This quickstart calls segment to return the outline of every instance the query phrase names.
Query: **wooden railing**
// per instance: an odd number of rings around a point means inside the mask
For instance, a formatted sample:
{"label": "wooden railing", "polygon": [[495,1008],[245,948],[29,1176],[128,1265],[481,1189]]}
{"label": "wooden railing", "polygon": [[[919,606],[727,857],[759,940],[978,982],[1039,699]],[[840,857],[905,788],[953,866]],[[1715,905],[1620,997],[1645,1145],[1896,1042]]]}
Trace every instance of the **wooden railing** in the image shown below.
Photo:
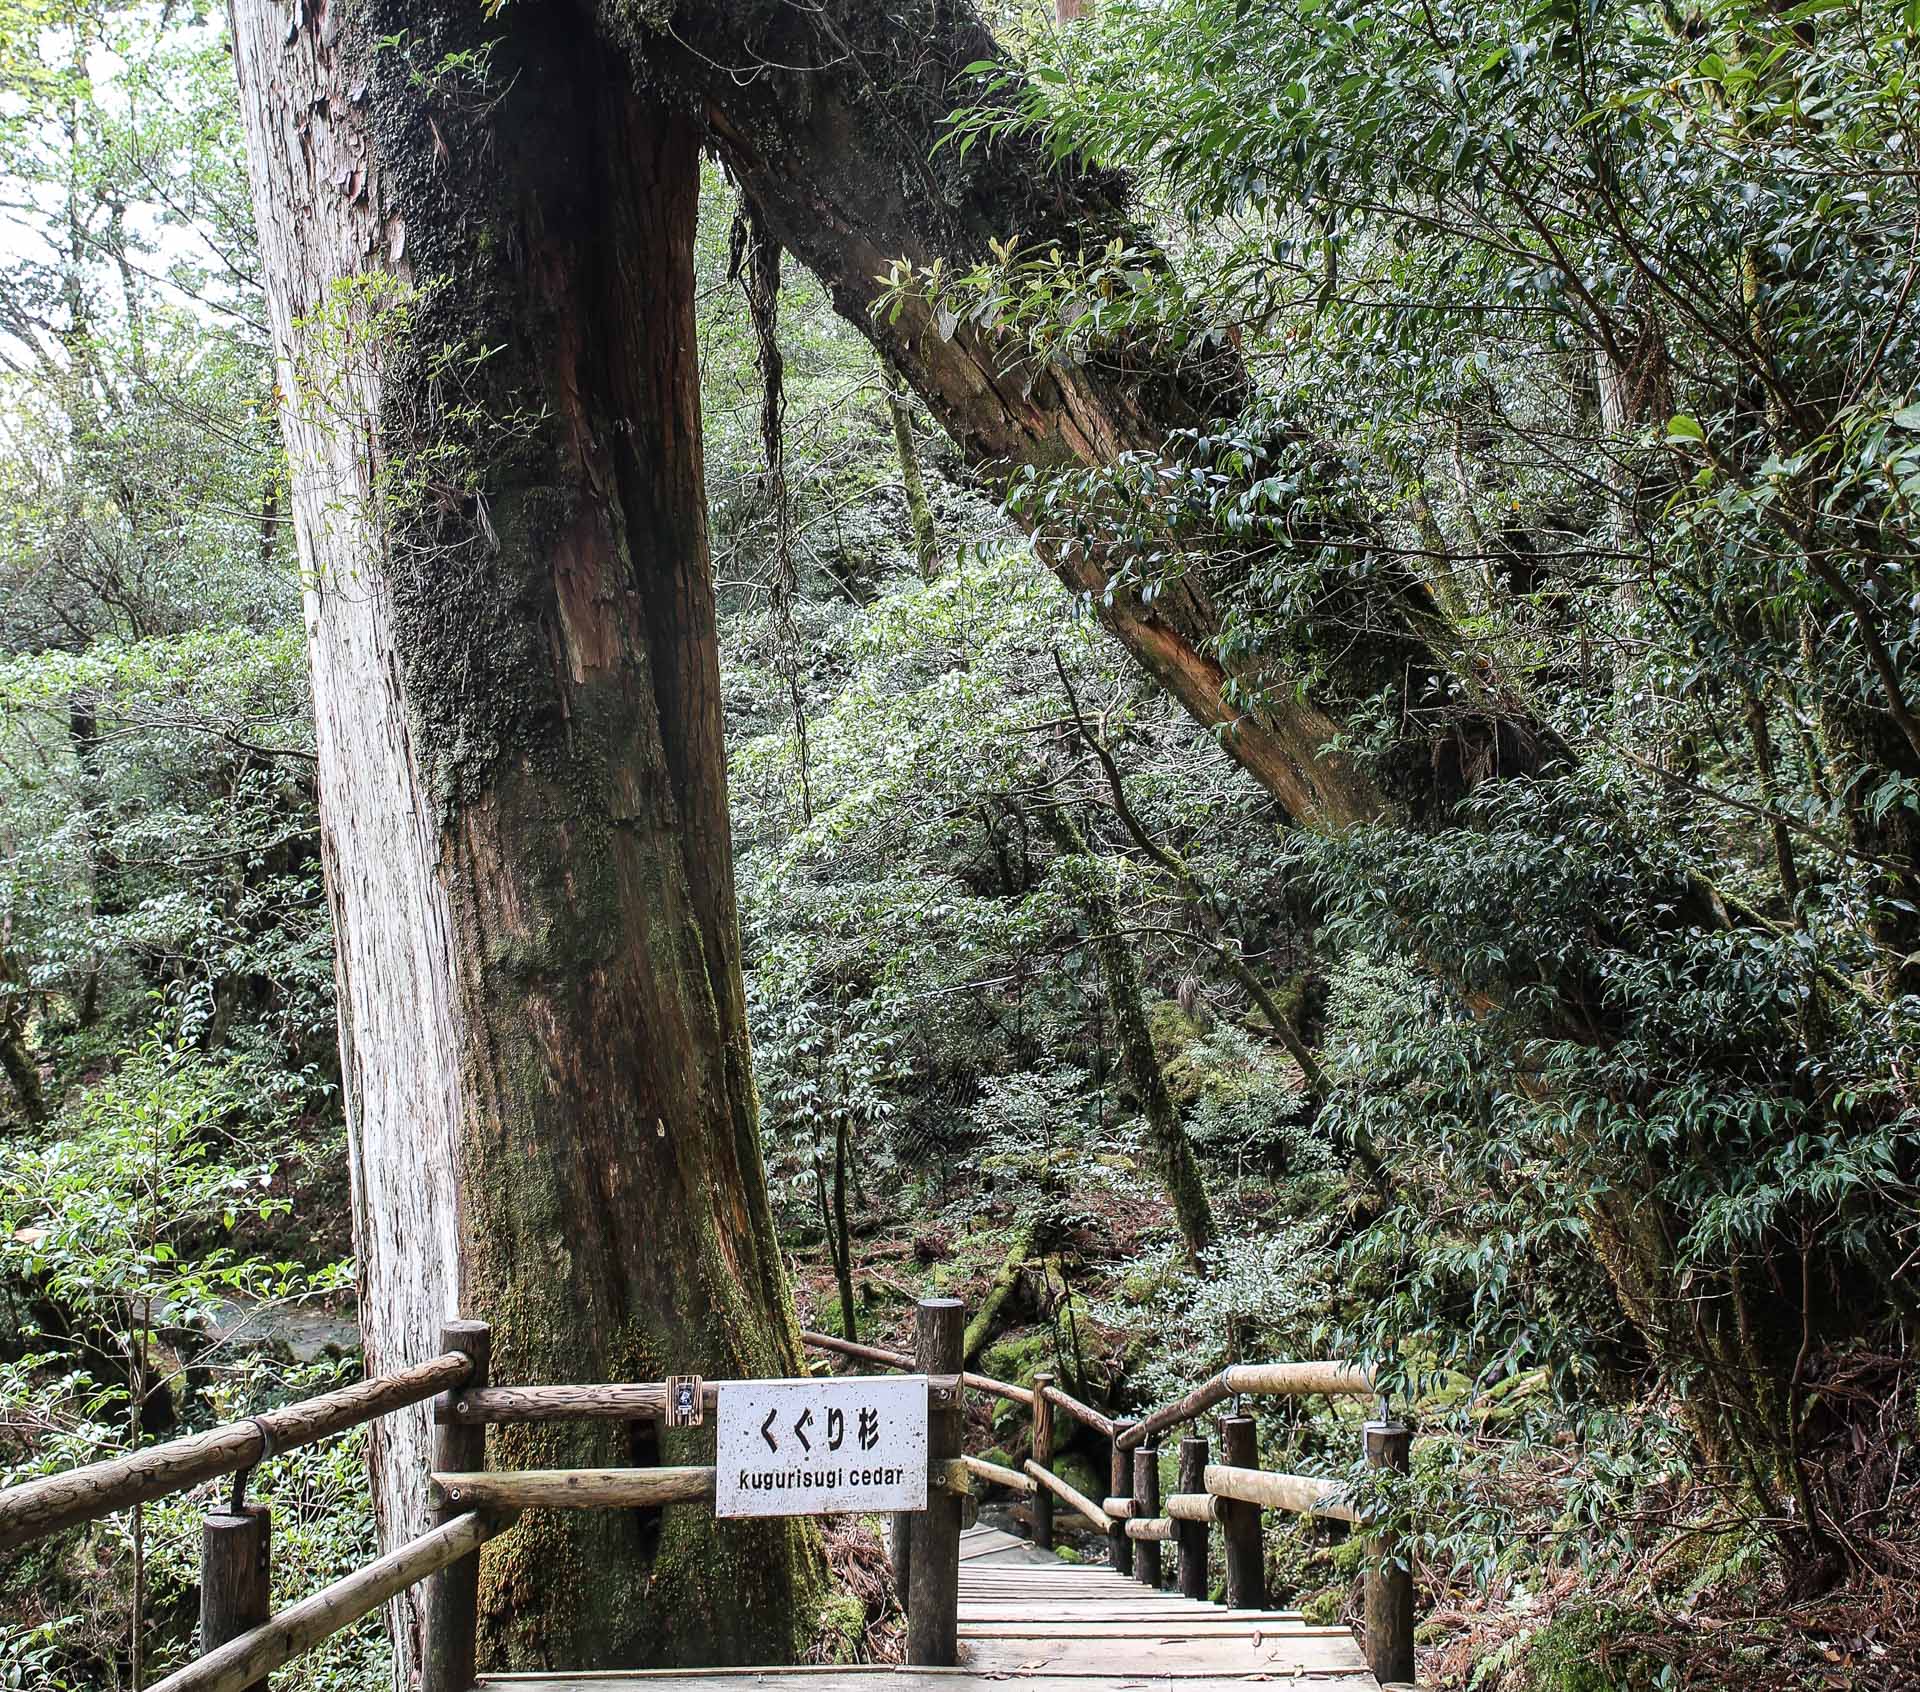
{"label": "wooden railing", "polygon": [[[1055,1503],[1062,1503],[1108,1537],[1109,1566],[1157,1589],[1165,1579],[1163,1544],[1175,1545],[1177,1589],[1193,1599],[1208,1597],[1209,1535],[1217,1525],[1223,1537],[1228,1607],[1256,1611],[1267,1607],[1261,1513],[1269,1509],[1351,1523],[1362,1519],[1338,1481],[1267,1471],[1259,1466],[1255,1421],[1237,1412],[1218,1419],[1218,1461],[1204,1432],[1180,1440],[1177,1492],[1161,1499],[1158,1435],[1199,1418],[1231,1398],[1316,1395],[1373,1398],[1376,1386],[1368,1372],[1340,1361],[1231,1365],[1179,1399],[1132,1420],[1115,1420],[1060,1389],[1049,1374],[1036,1375],[1032,1390],[969,1372],[966,1385],[1031,1410],[1031,1456],[1016,1470],[971,1456],[962,1459],[972,1477],[1031,1499],[1034,1542],[1053,1549]],[[1379,1531],[1365,1579],[1363,1634],[1369,1668],[1383,1684],[1414,1680],[1414,1610],[1409,1548],[1400,1536]],[[1055,1411],[1073,1418],[1108,1444],[1111,1495],[1095,1502],[1052,1472],[1057,1448]],[[1385,1416],[1363,1426],[1362,1452],[1371,1467],[1406,1472],[1410,1462],[1410,1428]],[[913,1368],[916,1360],[900,1353],[803,1329],[802,1341],[814,1348],[896,1368]]]}
{"label": "wooden railing", "polygon": [[[485,1465],[485,1427],[497,1423],[570,1420],[661,1421],[668,1411],[668,1383],[495,1386],[489,1383],[490,1329],[464,1320],[444,1326],[440,1354],[414,1367],[247,1420],[0,1491],[0,1550],[10,1550],[96,1518],[230,1475],[237,1477],[227,1504],[203,1518],[200,1657],[154,1684],[148,1692],[266,1692],[266,1677],[416,1584],[429,1581],[422,1692],[470,1692],[476,1681],[479,1548],[527,1510],[710,1504],[717,1485],[713,1466],[490,1472]],[[1197,1599],[1207,1596],[1208,1534],[1218,1524],[1225,1542],[1228,1605],[1253,1611],[1267,1606],[1259,1511],[1270,1507],[1354,1520],[1337,1483],[1260,1470],[1252,1418],[1236,1414],[1221,1419],[1219,1463],[1201,1434],[1181,1440],[1178,1492],[1160,1499],[1157,1435],[1238,1394],[1371,1393],[1365,1373],[1334,1363],[1235,1366],[1176,1402],[1135,1421],[1118,1422],[1038,1376],[1031,1389],[962,1370],[963,1306],[954,1299],[920,1301],[913,1355],[806,1333],[808,1345],[928,1377],[928,1508],[894,1517],[893,1556],[913,1667],[953,1666],[957,1656],[957,1601],[962,1502],[978,1480],[1030,1496],[1037,1544],[1052,1547],[1056,1502],[1107,1534],[1111,1566],[1159,1587],[1164,1542],[1176,1545],[1179,1590]],[[260,1461],[434,1398],[431,1529],[279,1614],[270,1614],[270,1509],[244,1500],[246,1477]],[[1405,1556],[1389,1543],[1366,1578],[1366,1650],[1380,1680],[1412,1680],[1412,1587]],[[1031,1455],[1018,1470],[962,1454],[964,1392],[970,1387],[1024,1406],[1032,1417]],[[1077,1420],[1110,1444],[1112,1496],[1092,1500],[1054,1473],[1056,1411]],[[1382,1420],[1365,1426],[1368,1462],[1405,1470],[1408,1429]],[[727,1382],[703,1383],[703,1405],[711,1410]]]}
{"label": "wooden railing", "polygon": [[[0,1551],[15,1549],[74,1526],[232,1474],[236,1479],[226,1506],[202,1518],[201,1657],[152,1685],[147,1692],[266,1692],[266,1677],[423,1580],[435,1578],[446,1593],[476,1580],[479,1545],[511,1524],[507,1518],[479,1511],[447,1512],[429,1531],[275,1616],[270,1614],[270,1514],[267,1506],[244,1500],[245,1482],[254,1467],[271,1457],[486,1380],[488,1329],[481,1323],[451,1323],[443,1329],[441,1354],[406,1370],[117,1458],[21,1483],[0,1491]],[[429,1648],[428,1692],[462,1692],[474,1682],[469,1651],[464,1682],[434,1674],[435,1652]]]}

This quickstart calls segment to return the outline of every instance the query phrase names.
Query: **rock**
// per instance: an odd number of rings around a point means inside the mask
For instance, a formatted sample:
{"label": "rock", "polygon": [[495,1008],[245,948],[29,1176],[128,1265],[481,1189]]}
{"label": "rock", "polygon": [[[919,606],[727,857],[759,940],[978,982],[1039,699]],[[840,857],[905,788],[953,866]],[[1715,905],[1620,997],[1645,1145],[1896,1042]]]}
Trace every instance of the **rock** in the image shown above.
{"label": "rock", "polygon": [[323,1359],[359,1356],[363,1346],[358,1320],[309,1305],[263,1305],[242,1301],[222,1301],[211,1306],[201,1328],[209,1343],[229,1351],[262,1353],[300,1366]]}

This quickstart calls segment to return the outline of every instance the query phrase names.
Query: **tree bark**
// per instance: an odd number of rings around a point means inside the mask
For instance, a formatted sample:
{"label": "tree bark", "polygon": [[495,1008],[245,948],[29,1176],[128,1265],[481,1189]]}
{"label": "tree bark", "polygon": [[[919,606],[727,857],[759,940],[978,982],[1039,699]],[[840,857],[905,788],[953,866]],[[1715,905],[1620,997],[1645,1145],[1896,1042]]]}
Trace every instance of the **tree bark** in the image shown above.
{"label": "tree bark", "polygon": [[[796,1374],[800,1355],[759,1160],[739,958],[702,480],[692,294],[698,131],[634,88],[569,9],[508,7],[488,26],[478,5],[232,3],[235,54],[276,347],[305,600],[368,1367],[379,1372],[427,1354],[442,1319],[458,1312],[493,1323],[493,1377],[503,1383]],[[800,1523],[713,1524],[704,1512],[532,1514],[482,1562],[482,1657],[509,1668],[780,1661],[809,1631],[820,1563]],[[544,1468],[694,1459],[697,1434],[668,1434],[662,1450],[621,1426],[522,1425],[494,1433],[495,1465]],[[428,1521],[426,1415],[382,1423],[371,1456],[384,1543],[400,1544]],[[418,1607],[403,1599],[394,1629],[402,1684],[418,1651]],[[459,70],[468,52],[491,53],[483,81]]]}

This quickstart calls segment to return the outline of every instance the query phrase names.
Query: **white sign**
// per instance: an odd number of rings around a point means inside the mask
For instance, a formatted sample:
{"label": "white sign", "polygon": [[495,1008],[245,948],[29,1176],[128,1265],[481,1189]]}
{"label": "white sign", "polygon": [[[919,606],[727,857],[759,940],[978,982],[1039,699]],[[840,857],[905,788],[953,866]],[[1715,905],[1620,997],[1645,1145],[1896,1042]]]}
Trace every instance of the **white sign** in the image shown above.
{"label": "white sign", "polygon": [[732,1382],[719,1386],[716,1441],[716,1514],[724,1518],[872,1512],[924,1511],[928,1502],[928,1384],[926,1376]]}

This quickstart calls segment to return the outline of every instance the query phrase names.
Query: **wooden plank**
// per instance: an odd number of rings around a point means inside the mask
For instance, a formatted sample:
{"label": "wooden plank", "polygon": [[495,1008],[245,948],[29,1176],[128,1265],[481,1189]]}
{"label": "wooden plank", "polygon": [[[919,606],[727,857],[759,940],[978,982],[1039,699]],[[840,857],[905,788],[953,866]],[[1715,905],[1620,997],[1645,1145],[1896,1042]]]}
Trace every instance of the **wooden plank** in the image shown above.
{"label": "wooden plank", "polygon": [[1146,1617],[1105,1626],[1079,1621],[1048,1622],[1040,1616],[970,1623],[962,1626],[962,1634],[980,1638],[1074,1640],[1096,1643],[1115,1639],[1220,1639],[1270,1643],[1298,1638],[1322,1637],[1349,1638],[1351,1631],[1342,1626],[1309,1627],[1299,1621],[1208,1620],[1186,1617],[1171,1620]]}
{"label": "wooden plank", "polygon": [[[1118,1605],[1039,1599],[990,1603],[971,1603],[963,1598],[960,1607],[961,1623],[1012,1620],[1028,1615],[1041,1619],[1051,1618],[1093,1628],[1183,1618],[1196,1613],[1189,1600],[1150,1601],[1126,1609]],[[1297,1610],[1243,1611],[1207,1606],[1201,1619],[1257,1623],[1284,1624],[1300,1622],[1303,1613]]]}
{"label": "wooden plank", "polygon": [[1097,1581],[1059,1575],[1027,1565],[1012,1565],[977,1561],[965,1566],[963,1572],[963,1590],[977,1595],[1000,1589],[1048,1592],[1058,1594],[1084,1593],[1118,1595],[1131,1585],[1122,1577],[1108,1576]]}
{"label": "wooden plank", "polygon": [[1111,1582],[1123,1579],[1101,1563],[1082,1563],[1068,1562],[1048,1553],[1036,1553],[1031,1562],[1032,1571],[1041,1577],[1103,1580]]}
{"label": "wooden plank", "polygon": [[962,1562],[961,1567],[978,1567],[982,1565],[1000,1567],[1030,1567],[1032,1555],[1030,1549],[1023,1546],[1019,1549],[1012,1549],[985,1553]]}
{"label": "wooden plank", "polygon": [[[701,1692],[757,1692],[801,1682],[809,1692],[905,1692],[917,1681],[931,1692],[1001,1692],[1009,1678],[1068,1682],[1085,1692],[1107,1687],[1112,1692],[1164,1692],[1164,1679],[1139,1675],[983,1675],[969,1669],[845,1669],[800,1665],[786,1668],[629,1671],[593,1671],[559,1674],[541,1671],[482,1675],[476,1686],[508,1692],[603,1692],[625,1685],[648,1686],[652,1692],[682,1682],[698,1686]],[[1308,1692],[1379,1692],[1378,1682],[1362,1671],[1305,1671],[1297,1683]],[[1249,1682],[1239,1677],[1204,1677],[1183,1678],[1179,1692],[1249,1692]]]}
{"label": "wooden plank", "polygon": [[1308,1636],[1285,1632],[1263,1637],[1257,1645],[1252,1638],[1185,1638],[1165,1635],[1142,1638],[1078,1638],[969,1640],[964,1665],[983,1673],[1043,1672],[1048,1674],[1152,1676],[1184,1679],[1256,1674],[1270,1675],[1313,1669],[1365,1672],[1365,1661],[1351,1634],[1342,1629]]}
{"label": "wooden plank", "polygon": [[984,1596],[996,1591],[1042,1592],[1063,1595],[1079,1593],[1116,1596],[1127,1591],[1132,1583],[1110,1576],[1098,1581],[1057,1576],[1043,1569],[1035,1569],[1030,1565],[994,1563],[975,1560],[963,1569],[962,1592]]}
{"label": "wooden plank", "polygon": [[1121,1578],[1102,1563],[1066,1561],[1051,1553],[1037,1552],[1032,1559],[1032,1568],[1040,1575],[1061,1578],[1117,1580]]}
{"label": "wooden plank", "polygon": [[1006,1552],[1022,1552],[1027,1549],[1027,1541],[1010,1535],[1003,1535],[997,1540],[975,1540],[960,1547],[960,1562],[971,1563],[982,1558],[992,1558]]}

